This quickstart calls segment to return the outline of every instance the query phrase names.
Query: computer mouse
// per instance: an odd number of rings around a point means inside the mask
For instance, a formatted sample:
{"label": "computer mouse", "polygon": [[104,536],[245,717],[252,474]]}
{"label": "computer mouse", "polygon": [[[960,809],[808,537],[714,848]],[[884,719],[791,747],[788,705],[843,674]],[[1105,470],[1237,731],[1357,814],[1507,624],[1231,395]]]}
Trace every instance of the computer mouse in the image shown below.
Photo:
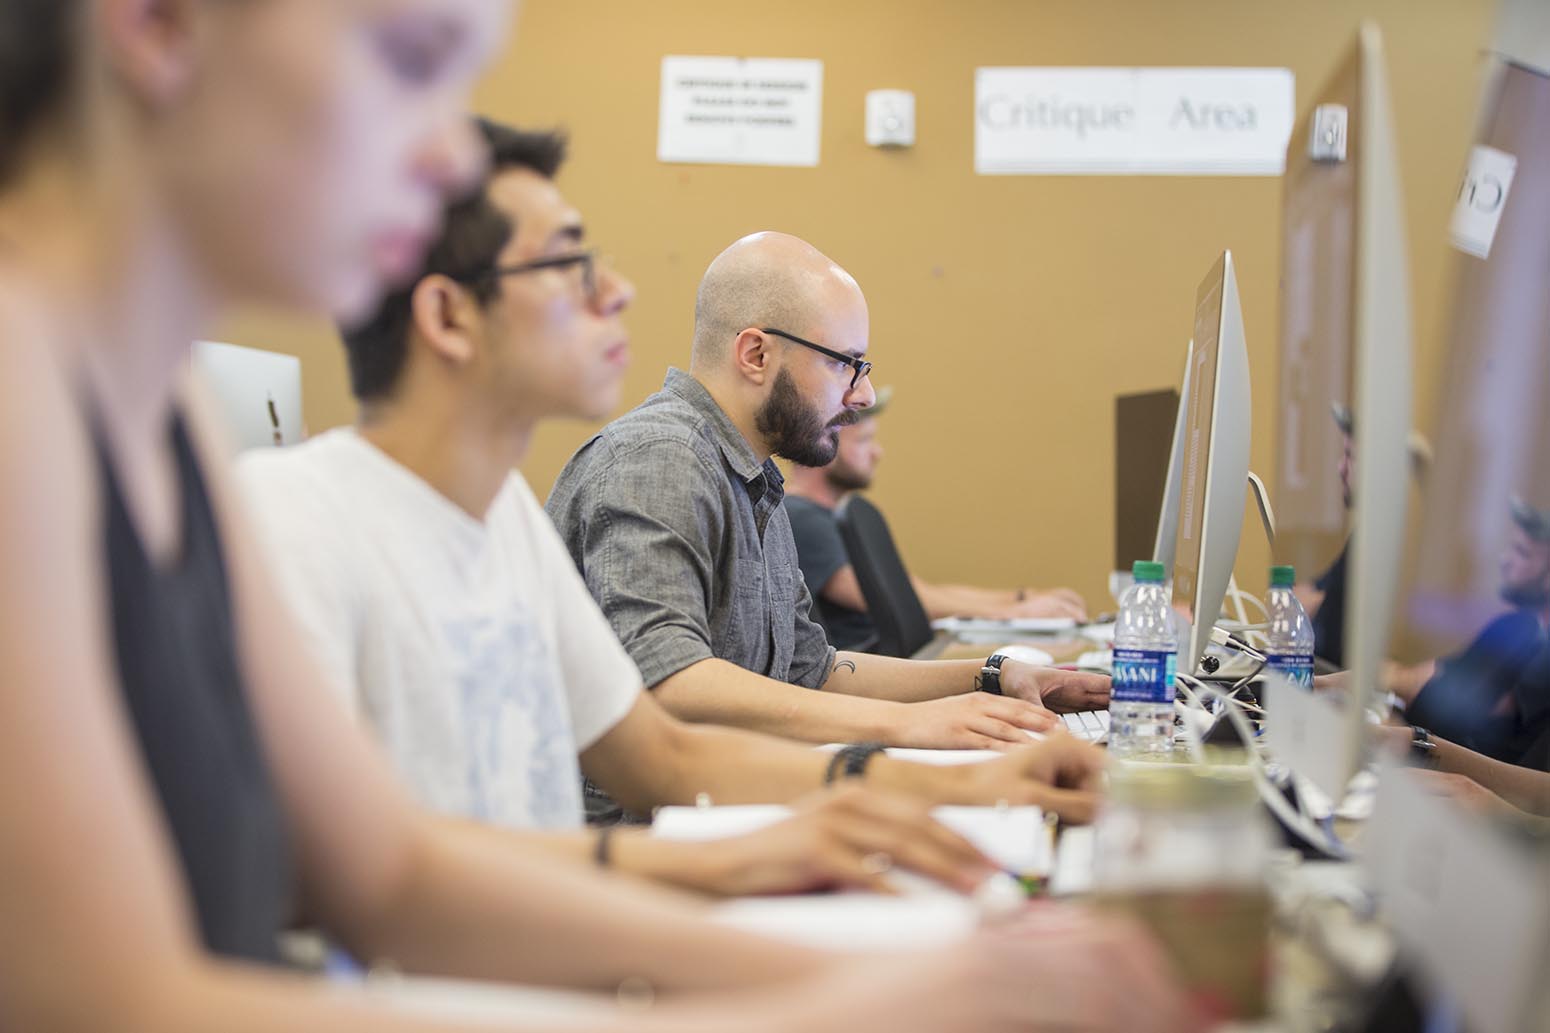
{"label": "computer mouse", "polygon": [[1049,666],[1053,664],[1053,659],[1052,655],[1041,649],[1024,644],[1013,643],[1000,647],[995,651],[1006,657],[1015,660],[1037,666]]}

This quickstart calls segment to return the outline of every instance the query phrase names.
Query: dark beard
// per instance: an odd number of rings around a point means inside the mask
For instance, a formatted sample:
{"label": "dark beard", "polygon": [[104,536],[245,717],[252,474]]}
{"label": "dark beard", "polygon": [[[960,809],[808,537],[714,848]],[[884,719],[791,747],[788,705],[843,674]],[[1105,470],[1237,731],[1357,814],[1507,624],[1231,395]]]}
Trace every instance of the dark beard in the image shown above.
{"label": "dark beard", "polygon": [[870,478],[862,476],[848,467],[843,467],[837,461],[824,472],[828,483],[841,493],[853,491],[861,491],[867,489],[870,484]]}
{"label": "dark beard", "polygon": [[755,427],[765,439],[773,453],[802,466],[823,467],[832,462],[838,450],[837,427],[854,421],[855,414],[848,412],[837,421],[825,422],[821,415],[805,404],[795,386],[794,381],[785,369],[777,373],[769,398],[755,414]]}

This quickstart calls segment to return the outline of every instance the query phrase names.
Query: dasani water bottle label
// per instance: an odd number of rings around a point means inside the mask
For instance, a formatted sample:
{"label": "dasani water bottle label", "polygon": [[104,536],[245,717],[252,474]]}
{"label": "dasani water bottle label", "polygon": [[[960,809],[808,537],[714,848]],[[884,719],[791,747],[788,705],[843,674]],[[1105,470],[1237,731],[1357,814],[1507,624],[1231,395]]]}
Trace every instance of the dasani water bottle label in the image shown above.
{"label": "dasani water bottle label", "polygon": [[1267,668],[1280,674],[1296,685],[1311,690],[1313,683],[1313,665],[1311,656],[1299,653],[1269,653],[1267,657]]}
{"label": "dasani water bottle label", "polygon": [[1166,704],[1173,701],[1177,659],[1174,651],[1116,648],[1113,655],[1112,699],[1122,702]]}

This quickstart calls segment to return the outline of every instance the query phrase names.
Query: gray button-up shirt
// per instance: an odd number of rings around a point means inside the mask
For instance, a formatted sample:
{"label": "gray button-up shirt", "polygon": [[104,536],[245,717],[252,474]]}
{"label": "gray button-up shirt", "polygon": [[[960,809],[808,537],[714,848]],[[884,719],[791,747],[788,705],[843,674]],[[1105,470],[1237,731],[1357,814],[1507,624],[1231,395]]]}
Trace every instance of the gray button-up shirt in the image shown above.
{"label": "gray button-up shirt", "polygon": [[832,670],[834,655],[821,627],[809,618],[811,599],[801,576],[792,530],[784,506],[784,480],[773,461],[760,462],[741,434],[700,383],[682,370],[670,369],[662,390],[605,428],[574,455],[557,480],[546,507],[589,588],[650,687],[702,659],[716,657],[773,678],[812,688],[822,685]]}

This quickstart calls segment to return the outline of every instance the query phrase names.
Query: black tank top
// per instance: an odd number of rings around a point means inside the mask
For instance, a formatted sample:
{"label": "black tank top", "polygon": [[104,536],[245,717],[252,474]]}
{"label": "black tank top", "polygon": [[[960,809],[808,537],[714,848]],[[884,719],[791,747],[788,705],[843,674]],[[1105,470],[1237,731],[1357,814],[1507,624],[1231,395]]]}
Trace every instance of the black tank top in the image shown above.
{"label": "black tank top", "polygon": [[105,544],[119,681],[143,757],[173,839],[206,948],[223,956],[278,963],[277,935],[289,921],[293,872],[282,815],[253,724],[237,657],[230,591],[217,528],[203,479],[182,419],[174,416],[169,429],[179,477],[182,537],[179,559],[167,569],[157,569],[133,525],[109,453],[93,430],[103,490]]}

